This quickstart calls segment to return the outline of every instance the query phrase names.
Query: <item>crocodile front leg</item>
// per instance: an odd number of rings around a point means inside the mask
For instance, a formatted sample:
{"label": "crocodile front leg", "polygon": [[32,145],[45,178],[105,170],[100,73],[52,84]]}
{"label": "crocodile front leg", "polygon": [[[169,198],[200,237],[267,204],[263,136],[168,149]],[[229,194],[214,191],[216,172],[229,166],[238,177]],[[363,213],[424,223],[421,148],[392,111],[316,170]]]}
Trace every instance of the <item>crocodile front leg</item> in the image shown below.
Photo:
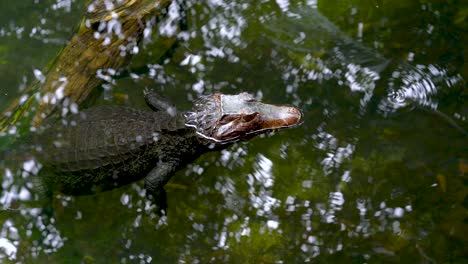
{"label": "crocodile front leg", "polygon": [[172,161],[159,161],[155,167],[148,173],[144,180],[144,185],[147,192],[147,196],[154,201],[156,206],[158,206],[160,210],[165,212],[167,208],[167,200],[166,193],[163,187],[168,182],[171,177],[175,172],[177,167],[177,163]]}
{"label": "crocodile front leg", "polygon": [[174,105],[173,105],[165,98],[152,89],[146,87],[143,92],[144,93],[144,97],[147,104],[152,110],[156,112],[159,111],[165,111],[172,116],[175,116],[177,111]]}

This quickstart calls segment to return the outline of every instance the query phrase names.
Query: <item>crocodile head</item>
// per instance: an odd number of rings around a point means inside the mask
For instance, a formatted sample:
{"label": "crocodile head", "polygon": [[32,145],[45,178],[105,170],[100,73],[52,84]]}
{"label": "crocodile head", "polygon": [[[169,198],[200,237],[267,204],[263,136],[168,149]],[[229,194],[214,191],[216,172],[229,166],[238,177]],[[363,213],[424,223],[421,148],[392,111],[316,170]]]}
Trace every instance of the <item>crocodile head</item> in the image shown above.
{"label": "crocodile head", "polygon": [[198,135],[202,137],[218,143],[227,143],[250,138],[256,135],[264,133],[268,131],[295,126],[300,122],[302,116],[300,110],[294,107],[284,106],[277,106],[263,103],[258,101],[251,95],[247,93],[241,93],[237,95],[225,95],[220,93],[216,93],[211,95],[202,97],[196,100],[194,104],[193,109],[185,114],[186,122],[186,126],[195,128]]}

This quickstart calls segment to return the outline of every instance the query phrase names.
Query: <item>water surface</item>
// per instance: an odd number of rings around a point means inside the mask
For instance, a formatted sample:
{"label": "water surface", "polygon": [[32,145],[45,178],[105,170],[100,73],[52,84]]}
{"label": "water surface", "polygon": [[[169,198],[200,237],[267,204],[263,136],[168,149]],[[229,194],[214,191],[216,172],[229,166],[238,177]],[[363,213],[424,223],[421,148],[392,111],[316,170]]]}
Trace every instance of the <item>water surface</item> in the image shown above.
{"label": "water surface", "polygon": [[[166,187],[169,207],[166,217],[154,215],[142,193],[143,182],[92,196],[75,197],[59,195],[54,199],[52,216],[43,216],[35,196],[21,180],[25,164],[1,167],[0,260],[9,263],[163,263],[186,262],[190,263],[229,262],[239,263],[370,262],[463,263],[467,254],[467,140],[466,99],[468,6],[458,3],[447,4],[441,1],[374,3],[355,1],[188,1],[186,3],[187,29],[178,33],[174,30],[181,12],[176,4],[169,7],[169,14],[152,31],[164,34],[178,34],[178,44],[171,55],[162,61],[156,54],[156,37],[150,34],[141,44],[139,52],[121,74],[104,84],[101,96],[94,104],[122,104],[145,108],[141,90],[146,86],[159,90],[181,109],[187,109],[198,95],[220,91],[224,93],[250,92],[266,103],[297,105],[304,112],[304,120],[301,126],[236,144],[220,152],[207,154],[176,174]],[[85,11],[85,1],[25,1],[6,1],[0,5],[0,105],[4,106],[38,78],[73,35]]]}

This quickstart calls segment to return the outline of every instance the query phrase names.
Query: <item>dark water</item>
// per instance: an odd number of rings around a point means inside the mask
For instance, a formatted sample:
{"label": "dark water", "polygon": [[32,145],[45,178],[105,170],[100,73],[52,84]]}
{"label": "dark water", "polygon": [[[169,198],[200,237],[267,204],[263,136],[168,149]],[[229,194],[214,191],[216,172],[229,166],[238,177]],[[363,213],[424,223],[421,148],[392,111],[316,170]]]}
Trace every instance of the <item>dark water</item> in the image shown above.
{"label": "dark water", "polygon": [[[187,108],[196,96],[217,91],[226,93],[249,92],[269,103],[290,104],[300,107],[304,114],[304,123],[299,127],[236,144],[221,152],[208,154],[175,175],[166,187],[169,206],[166,217],[160,217],[148,210],[149,204],[142,195],[143,183],[139,182],[126,187],[92,196],[75,197],[59,196],[54,200],[52,217],[43,216],[26,185],[16,184],[17,168],[26,168],[29,164],[17,164],[16,169],[2,167],[2,182],[0,222],[0,262],[13,263],[216,263],[223,262],[246,263],[338,263],[348,261],[359,263],[466,263],[467,248],[468,114],[466,81],[467,77],[468,6],[460,1],[390,1],[279,1],[264,2],[214,1],[187,1],[188,29],[179,35],[179,45],[163,64],[155,54],[155,46],[148,37],[128,67],[130,75],[117,77],[114,84],[108,83],[97,104],[123,103],[118,99],[128,97],[126,104],[144,108],[142,89],[147,86],[159,89],[180,108]],[[85,1],[25,1],[3,1],[0,6],[0,105],[4,105],[35,80],[73,35],[84,11]],[[159,27],[160,32],[171,32],[166,19]],[[171,17],[178,18],[174,5]]]}

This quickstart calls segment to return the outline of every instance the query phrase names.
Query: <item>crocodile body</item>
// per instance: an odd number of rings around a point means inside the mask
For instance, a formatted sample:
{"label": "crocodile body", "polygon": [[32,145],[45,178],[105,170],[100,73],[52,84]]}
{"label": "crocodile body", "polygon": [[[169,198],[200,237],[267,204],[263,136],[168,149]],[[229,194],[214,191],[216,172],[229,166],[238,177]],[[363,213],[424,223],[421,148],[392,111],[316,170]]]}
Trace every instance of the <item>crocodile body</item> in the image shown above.
{"label": "crocodile body", "polygon": [[43,166],[41,173],[48,190],[58,190],[66,194],[77,195],[85,195],[113,189],[144,178],[147,194],[154,199],[166,199],[163,187],[174,173],[206,152],[227,147],[230,143],[247,139],[270,130],[294,126],[301,120],[301,113],[297,108],[264,104],[256,100],[249,94],[230,95],[216,94],[202,97],[194,102],[194,106],[190,111],[178,113],[154,93],[147,91],[145,95],[148,105],[155,111],[147,111],[118,106],[104,106],[91,108],[72,115],[42,129],[37,134],[33,149],[34,156]]}
{"label": "crocodile body", "polygon": [[116,106],[92,107],[66,119],[65,124],[55,125],[47,130],[53,131],[54,138],[50,137],[49,131],[36,138],[36,149],[41,151],[35,155],[40,163],[44,165],[42,174],[47,184],[67,194],[78,195],[90,194],[115,188],[139,180],[144,177],[159,163],[166,163],[170,162],[178,165],[175,170],[191,161],[205,152],[205,145],[200,142],[193,129],[186,127],[182,121],[182,116],[174,117],[162,111],[154,112]]}

